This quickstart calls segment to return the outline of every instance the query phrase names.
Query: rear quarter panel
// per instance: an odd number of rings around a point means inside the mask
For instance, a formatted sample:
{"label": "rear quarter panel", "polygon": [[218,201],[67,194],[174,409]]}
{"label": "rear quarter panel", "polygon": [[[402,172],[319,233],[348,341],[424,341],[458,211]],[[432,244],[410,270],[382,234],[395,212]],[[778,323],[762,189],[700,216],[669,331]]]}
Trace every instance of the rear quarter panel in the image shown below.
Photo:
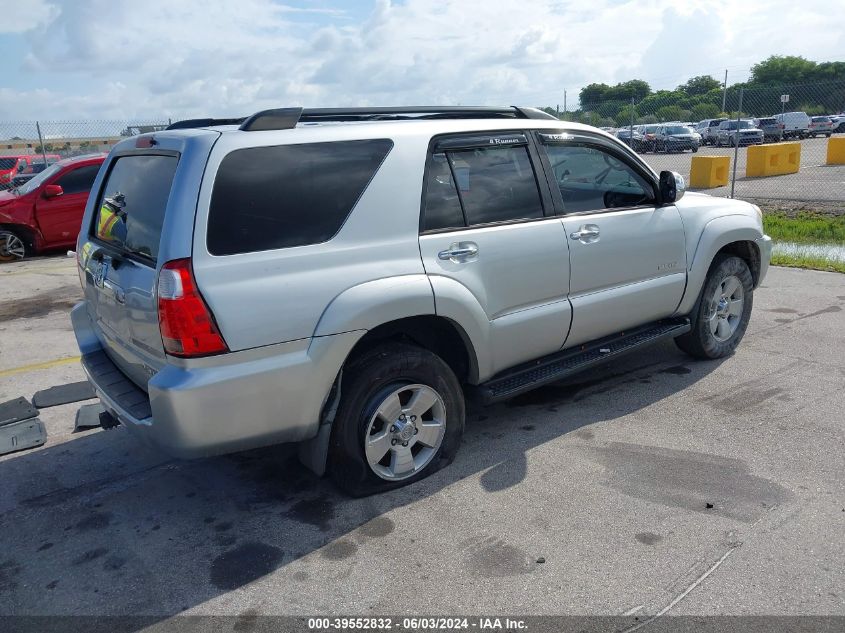
{"label": "rear quarter panel", "polygon": [[[410,316],[426,309],[433,313],[431,284],[421,283],[424,273],[418,245],[419,211],[427,138],[399,130],[368,135],[354,126],[325,128],[316,126],[310,129],[224,134],[211,154],[200,194],[194,240],[193,261],[198,285],[211,309],[230,349],[237,350],[378,325],[377,321],[388,315],[376,315],[359,306],[360,300],[372,304],[372,292],[380,290],[384,302],[393,291],[405,295],[412,289],[416,294],[406,298],[406,315],[395,309],[395,316]],[[390,138],[394,145],[339,232],[325,243],[225,256],[212,256],[207,249],[207,220],[214,180],[223,157],[239,148],[358,139],[363,138]],[[411,283],[391,281],[384,285],[361,285],[387,278],[403,279]]]}

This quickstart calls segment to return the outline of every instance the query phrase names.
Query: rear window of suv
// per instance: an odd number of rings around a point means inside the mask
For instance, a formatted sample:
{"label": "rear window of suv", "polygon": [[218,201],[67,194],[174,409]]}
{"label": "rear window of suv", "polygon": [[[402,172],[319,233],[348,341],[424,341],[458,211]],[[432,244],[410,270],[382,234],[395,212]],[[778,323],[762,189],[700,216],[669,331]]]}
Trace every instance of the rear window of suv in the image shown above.
{"label": "rear window of suv", "polygon": [[374,139],[250,148],[233,151],[222,160],[215,180],[209,214],[207,237],[208,250],[213,255],[221,256],[315,244],[329,240],[338,232],[394,144],[388,139]]}
{"label": "rear window of suv", "polygon": [[178,160],[175,156],[163,155],[134,155],[117,158],[112,164],[99,201],[93,229],[97,238],[121,251],[156,262],[165,212]]}

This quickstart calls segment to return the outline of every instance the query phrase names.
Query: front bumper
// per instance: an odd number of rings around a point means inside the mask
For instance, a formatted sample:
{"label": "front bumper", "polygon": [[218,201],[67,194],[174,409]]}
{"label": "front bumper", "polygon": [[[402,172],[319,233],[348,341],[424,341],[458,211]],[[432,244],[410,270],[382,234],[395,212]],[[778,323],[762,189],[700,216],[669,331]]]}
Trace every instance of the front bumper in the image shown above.
{"label": "front bumper", "polygon": [[755,241],[757,245],[760,255],[760,267],[759,274],[756,286],[759,287],[765,278],[770,265],[772,249],[772,240],[768,235],[764,235]]}
{"label": "front bumper", "polygon": [[111,360],[95,330],[84,303],[76,306],[70,315],[82,355],[82,366],[103,406],[128,429],[147,443],[157,446],[176,457],[191,458],[227,453],[272,444],[307,440],[317,434],[323,406],[345,357],[363,333],[353,332],[296,341],[189,361],[174,358],[149,380],[146,391],[128,379]]}
{"label": "front bumper", "polygon": [[699,143],[694,141],[680,140],[668,140],[664,142],[665,147],[669,150],[673,150],[680,151],[696,149],[699,147]]}

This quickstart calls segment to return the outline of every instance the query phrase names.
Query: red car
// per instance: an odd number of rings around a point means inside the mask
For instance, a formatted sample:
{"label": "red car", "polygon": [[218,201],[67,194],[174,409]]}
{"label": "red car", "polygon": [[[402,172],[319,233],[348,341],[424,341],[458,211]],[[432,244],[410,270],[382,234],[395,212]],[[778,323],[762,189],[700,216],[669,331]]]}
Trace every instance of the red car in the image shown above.
{"label": "red car", "polygon": [[[15,177],[21,174],[37,173],[44,169],[45,159],[44,154],[29,154],[27,155],[20,155],[0,156],[0,190],[8,189],[12,187],[12,182]],[[48,166],[62,159],[56,154],[46,154],[46,162]]]}
{"label": "red car", "polygon": [[88,196],[101,165],[105,158],[105,154],[96,154],[62,160],[50,166],[24,184],[14,189],[0,192],[0,261],[10,261],[52,249],[74,248]]}

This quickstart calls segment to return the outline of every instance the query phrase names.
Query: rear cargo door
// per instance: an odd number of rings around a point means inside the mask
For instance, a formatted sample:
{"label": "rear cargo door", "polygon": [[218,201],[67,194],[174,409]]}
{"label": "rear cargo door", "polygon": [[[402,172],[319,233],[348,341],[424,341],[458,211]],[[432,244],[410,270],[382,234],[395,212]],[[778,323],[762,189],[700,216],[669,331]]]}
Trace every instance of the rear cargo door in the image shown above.
{"label": "rear cargo door", "polygon": [[[185,135],[156,134],[154,143],[139,141],[133,144],[147,147],[119,151],[119,146],[108,160],[102,184],[89,204],[83,231],[87,231],[87,241],[81,244],[80,263],[83,267],[85,294],[89,312],[105,351],[127,376],[142,388],[146,388],[147,382],[166,362],[158,320],[156,286],[159,267],[167,260],[190,255],[197,192],[204,164],[214,140],[198,143],[199,157],[187,152]],[[174,184],[181,178],[194,184],[189,193],[174,194]],[[215,140],[220,134],[212,133]]]}

